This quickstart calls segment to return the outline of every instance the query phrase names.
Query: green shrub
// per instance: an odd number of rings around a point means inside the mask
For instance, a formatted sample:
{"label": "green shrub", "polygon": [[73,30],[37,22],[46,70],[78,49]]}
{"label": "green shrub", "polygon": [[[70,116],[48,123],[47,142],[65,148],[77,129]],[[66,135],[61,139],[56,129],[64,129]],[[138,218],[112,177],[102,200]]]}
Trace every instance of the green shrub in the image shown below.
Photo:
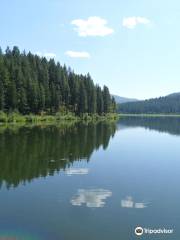
{"label": "green shrub", "polygon": [[0,122],[2,123],[6,123],[8,119],[7,116],[7,114],[2,111],[0,111]]}
{"label": "green shrub", "polygon": [[25,116],[22,115],[17,112],[11,112],[13,113],[9,113],[8,116],[8,122],[25,122],[26,120]]}

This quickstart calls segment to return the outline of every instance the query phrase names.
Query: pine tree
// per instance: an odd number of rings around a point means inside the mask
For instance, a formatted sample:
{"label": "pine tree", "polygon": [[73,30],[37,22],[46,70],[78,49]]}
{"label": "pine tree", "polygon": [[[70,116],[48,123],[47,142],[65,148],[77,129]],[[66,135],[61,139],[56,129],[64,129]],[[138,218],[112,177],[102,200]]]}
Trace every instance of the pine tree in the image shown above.
{"label": "pine tree", "polygon": [[103,95],[104,109],[105,114],[106,113],[110,112],[111,104],[111,97],[109,91],[109,89],[105,86],[104,85],[103,91]]}
{"label": "pine tree", "polygon": [[100,116],[104,111],[104,106],[103,95],[100,87],[98,85],[96,89],[97,99],[97,112]]}
{"label": "pine tree", "polygon": [[111,102],[112,108],[112,112],[115,113],[116,111],[116,102],[114,97],[112,97],[112,104]]}
{"label": "pine tree", "polygon": [[0,47],[0,110],[4,110],[5,100],[4,84],[3,83],[3,67],[4,69],[3,62],[2,50]]}
{"label": "pine tree", "polygon": [[35,113],[39,113],[42,111],[51,112],[53,113],[63,109],[63,111],[71,111],[77,114],[87,113],[92,114],[96,113],[101,114],[115,111],[116,107],[115,100],[111,98],[108,87],[104,87],[103,91],[99,86],[95,86],[90,74],[84,75],[75,74],[71,69],[65,66],[61,66],[59,62],[57,64],[52,58],[48,61],[45,57],[40,57],[31,53],[21,52],[16,46],[11,50],[8,46],[4,54],[0,47],[0,109],[6,111],[11,111],[18,110],[21,114]]}
{"label": "pine tree", "polygon": [[0,110],[4,110],[5,101],[4,90],[3,81],[2,83],[1,75],[0,77]]}
{"label": "pine tree", "polygon": [[80,84],[79,100],[79,108],[78,112],[79,114],[86,113],[88,108],[87,101],[87,93],[85,88],[84,83],[82,80]]}
{"label": "pine tree", "polygon": [[11,81],[8,85],[7,90],[7,94],[8,98],[7,96],[7,101],[8,109],[13,110],[17,109],[17,93],[16,86],[14,81]]}

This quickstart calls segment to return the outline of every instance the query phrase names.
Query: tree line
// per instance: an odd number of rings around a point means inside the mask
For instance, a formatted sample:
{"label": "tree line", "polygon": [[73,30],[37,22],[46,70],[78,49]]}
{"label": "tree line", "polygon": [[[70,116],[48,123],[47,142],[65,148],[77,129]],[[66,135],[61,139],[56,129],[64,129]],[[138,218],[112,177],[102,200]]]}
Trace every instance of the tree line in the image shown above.
{"label": "tree line", "polygon": [[26,53],[25,51],[21,52],[18,47],[14,46],[13,49],[7,48],[4,53],[0,48],[0,110],[7,112],[14,111],[16,110],[23,114],[27,114],[32,113],[37,114],[41,112],[54,113],[60,111],[69,111],[75,113],[76,115],[80,115],[84,113],[95,114],[95,113],[100,115],[117,111],[116,110],[116,104],[114,99],[110,94],[108,87],[104,86],[102,89],[99,85],[95,85],[90,75],[75,74],[72,70],[64,65],[63,66],[58,62],[53,59],[48,60],[44,57],[39,56],[30,52]]}
{"label": "tree line", "polygon": [[141,101],[125,103],[118,105],[118,112],[123,113],[142,114],[140,113],[153,114],[180,114],[180,93],[175,93],[177,94],[173,94],[163,97],[157,98]]}

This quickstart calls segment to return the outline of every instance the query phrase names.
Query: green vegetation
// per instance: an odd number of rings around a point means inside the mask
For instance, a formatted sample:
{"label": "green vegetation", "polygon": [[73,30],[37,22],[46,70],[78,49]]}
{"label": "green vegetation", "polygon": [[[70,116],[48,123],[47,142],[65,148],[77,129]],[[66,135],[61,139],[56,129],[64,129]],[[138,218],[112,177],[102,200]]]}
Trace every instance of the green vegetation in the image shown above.
{"label": "green vegetation", "polygon": [[105,115],[91,114],[91,115],[86,113],[79,115],[81,116],[76,116],[76,115],[70,112],[64,115],[61,113],[59,113],[59,112],[52,115],[34,115],[36,114],[23,115],[17,112],[7,113],[0,111],[0,123],[31,123],[46,122],[50,122],[69,121],[89,121],[110,120],[114,120],[118,119],[118,115],[114,113],[104,114]]}
{"label": "green vegetation", "polygon": [[148,114],[173,115],[180,115],[180,93],[176,93],[163,97],[157,98],[141,101],[125,103],[118,105],[118,112],[128,114]]}
{"label": "green vegetation", "polygon": [[95,85],[89,74],[85,75],[80,75],[76,74],[69,68],[65,66],[61,66],[59,62],[56,63],[53,58],[48,61],[45,57],[40,57],[31,53],[20,52],[17,46],[12,49],[7,48],[4,54],[0,48],[0,111],[4,111],[0,113],[0,122],[32,121],[41,120],[66,119],[78,117],[83,118],[91,118],[95,115],[106,116],[116,111],[116,104],[114,98],[110,95],[108,87],[104,86],[102,90],[100,86]]}

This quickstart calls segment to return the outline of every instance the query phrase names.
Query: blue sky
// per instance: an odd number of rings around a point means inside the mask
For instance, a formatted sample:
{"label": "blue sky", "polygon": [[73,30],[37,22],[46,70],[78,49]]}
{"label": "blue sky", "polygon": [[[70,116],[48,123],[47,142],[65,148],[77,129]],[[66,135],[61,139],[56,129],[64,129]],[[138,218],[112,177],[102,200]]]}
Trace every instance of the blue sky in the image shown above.
{"label": "blue sky", "polygon": [[122,96],[131,97],[142,99],[165,95],[174,92],[180,91],[180,1],[178,0],[125,0],[87,0],[23,0],[1,0],[0,29],[0,46],[4,49],[8,46],[18,45],[21,50],[25,49],[35,53],[49,57],[51,56],[61,63],[70,66],[78,73],[90,73],[96,83],[98,83],[102,86],[107,85],[112,93]]}

